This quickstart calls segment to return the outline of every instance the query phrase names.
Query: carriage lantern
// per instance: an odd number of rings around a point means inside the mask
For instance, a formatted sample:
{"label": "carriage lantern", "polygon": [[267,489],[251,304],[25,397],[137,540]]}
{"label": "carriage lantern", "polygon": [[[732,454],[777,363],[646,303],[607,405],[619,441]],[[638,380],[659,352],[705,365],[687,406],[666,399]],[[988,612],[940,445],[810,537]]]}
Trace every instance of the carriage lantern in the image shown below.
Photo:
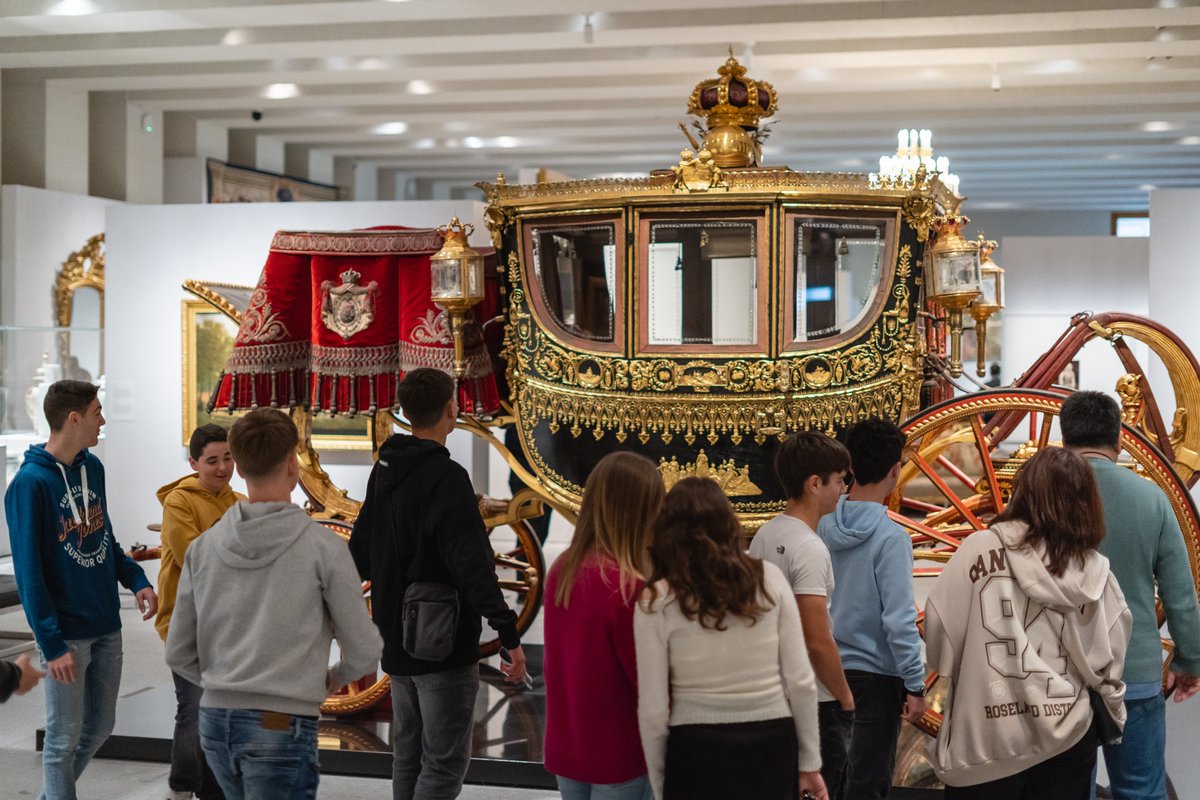
{"label": "carriage lantern", "polygon": [[977,342],[977,375],[983,378],[986,374],[985,361],[986,329],[988,318],[1004,308],[1004,270],[990,258],[997,246],[997,242],[993,240],[985,240],[981,232],[976,242],[981,260],[982,293],[969,307],[969,311],[975,322]]}
{"label": "carriage lantern", "polygon": [[935,219],[936,240],[929,251],[926,288],[928,299],[946,308],[949,312],[950,332],[950,374],[954,377],[962,376],[961,343],[963,328],[963,311],[983,293],[983,282],[980,269],[980,251],[977,243],[968,241],[962,237],[962,228],[971,220],[964,216],[953,214]]}
{"label": "carriage lantern", "polygon": [[438,231],[443,236],[444,244],[440,251],[430,258],[431,280],[431,298],[436,305],[449,313],[454,347],[453,373],[456,379],[463,379],[467,368],[465,350],[464,329],[468,312],[484,298],[484,268],[482,256],[468,245],[467,240],[474,228],[470,223],[463,225],[457,217],[453,217],[449,225],[439,227]]}

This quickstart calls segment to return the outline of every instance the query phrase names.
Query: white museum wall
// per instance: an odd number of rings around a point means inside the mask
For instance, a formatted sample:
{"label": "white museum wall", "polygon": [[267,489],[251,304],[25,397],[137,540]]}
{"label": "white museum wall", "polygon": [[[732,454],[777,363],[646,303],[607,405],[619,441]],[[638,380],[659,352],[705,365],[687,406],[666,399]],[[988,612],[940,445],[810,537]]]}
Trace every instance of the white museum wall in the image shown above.
{"label": "white museum wall", "polygon": [[[1170,329],[1196,353],[1200,355],[1200,258],[1194,237],[1200,226],[1200,190],[1180,190],[1153,190],[1150,199],[1152,224],[1149,262],[1150,316]],[[1175,399],[1169,391],[1161,390],[1156,393],[1165,420],[1170,422],[1175,408]],[[1151,380],[1154,386],[1167,386],[1169,382],[1165,368],[1157,362],[1152,369]],[[1199,410],[1189,409],[1189,413],[1194,415]],[[1193,418],[1191,424],[1200,424]]]}
{"label": "white museum wall", "polygon": [[[107,326],[108,396],[105,458],[110,506],[118,535],[124,544],[153,539],[144,526],[162,517],[154,490],[188,471],[185,449],[181,443],[181,301],[190,297],[180,286],[188,278],[252,285],[257,279],[276,229],[338,230],[383,225],[427,227],[445,224],[453,214],[476,224],[475,245],[489,242],[481,219],[483,206],[475,202],[391,202],[387,203],[317,203],[133,206],[114,207],[108,217]],[[361,497],[370,465],[370,452],[322,453],[322,463],[338,485]],[[456,432],[449,446],[457,461],[472,467],[472,436]]]}
{"label": "white museum wall", "polygon": [[[1007,237],[994,258],[1005,269],[1006,303],[1002,325],[1002,383],[1009,384],[1022,374],[1065,332],[1073,315],[1082,311],[1123,311],[1146,316],[1149,309],[1149,240],[1103,236],[1036,237]],[[1114,393],[1115,382],[1125,371],[1111,347],[1103,341],[1092,341],[1078,354],[1080,387]],[[1144,344],[1130,341],[1131,349],[1142,365],[1147,367],[1149,350]]]}

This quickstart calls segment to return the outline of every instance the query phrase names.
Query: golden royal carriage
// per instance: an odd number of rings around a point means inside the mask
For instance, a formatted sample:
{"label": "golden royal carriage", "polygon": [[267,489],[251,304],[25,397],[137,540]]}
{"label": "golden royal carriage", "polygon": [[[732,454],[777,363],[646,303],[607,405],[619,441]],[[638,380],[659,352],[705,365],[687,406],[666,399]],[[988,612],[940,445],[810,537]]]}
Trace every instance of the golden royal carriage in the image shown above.
{"label": "golden royal carriage", "polygon": [[[964,536],[983,527],[1003,507],[1016,467],[1039,447],[1050,446],[1063,393],[1050,388],[1065,363],[1091,338],[1108,340],[1126,366],[1124,461],[1166,490],[1185,535],[1196,575],[1200,522],[1187,488],[1200,476],[1200,430],[1186,416],[1200,405],[1197,363],[1186,347],[1155,322],[1125,315],[1079,315],[1058,342],[1009,388],[956,396],[963,314],[982,324],[1002,306],[1002,271],[989,262],[994,243],[962,239],[961,202],[915,139],[901,171],[886,176],[803,172],[757,165],[759,120],[775,112],[775,90],[749,77],[732,56],[714,77],[696,86],[688,110],[705,118],[705,139],[682,153],[678,164],[643,177],[513,185],[500,176],[482,187],[494,252],[482,259],[466,245],[462,226],[451,230],[443,251],[430,230],[277,234],[273,255],[311,258],[298,268],[309,282],[300,317],[312,310],[313,342],[341,326],[341,345],[349,347],[374,323],[362,317],[368,283],[380,297],[398,280],[411,318],[362,348],[399,345],[399,355],[358,371],[338,371],[339,356],[305,354],[230,363],[213,401],[230,411],[256,404],[291,406],[302,431],[302,481],[314,514],[336,527],[354,519],[358,504],[329,480],[307,435],[313,411],[373,413],[376,445],[403,422],[389,407],[394,380],[412,364],[440,365],[464,379],[460,427],[490,443],[528,487],[511,500],[481,500],[488,526],[512,528],[517,543],[496,553],[504,587],[522,597],[519,625],[524,631],[539,610],[544,562],[527,522],[547,505],[572,520],[589,470],[609,451],[632,448],[656,460],[668,485],[691,474],[718,481],[749,529],[781,510],[784,498],[771,469],[776,446],[791,432],[813,429],[835,434],[858,419],[879,415],[905,424],[911,442],[892,515],[911,532],[921,576],[935,574]],[[190,281],[186,287],[241,322],[262,328],[267,269],[254,292]],[[1169,368],[1177,410],[1170,430],[1125,337],[1144,340]],[[327,713],[356,713],[387,693],[384,681],[329,699]],[[376,282],[354,265],[388,256]],[[515,427],[517,450],[505,446],[502,429]],[[319,321],[341,301],[343,320]],[[939,722],[936,699],[925,722],[931,731]],[[423,346],[435,347],[427,362],[413,355]]]}

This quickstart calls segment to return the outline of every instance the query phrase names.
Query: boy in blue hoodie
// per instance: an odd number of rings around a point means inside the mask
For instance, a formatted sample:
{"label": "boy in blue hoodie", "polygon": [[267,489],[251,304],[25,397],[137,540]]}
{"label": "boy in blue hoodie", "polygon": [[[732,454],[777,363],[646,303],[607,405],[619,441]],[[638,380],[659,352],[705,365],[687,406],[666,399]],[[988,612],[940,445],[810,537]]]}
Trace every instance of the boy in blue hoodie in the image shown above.
{"label": "boy in blue hoodie", "polygon": [[50,385],[42,407],[51,431],[48,442],[30,447],[4,498],[19,595],[49,678],[45,688],[47,718],[43,752],[44,800],[76,797],[75,782],[113,728],[121,674],[122,648],[118,582],[133,592],[146,621],[157,612],[157,598],[141,567],[126,555],[115,538],[106,507],[104,470],[99,460],[86,449],[97,444],[104,420],[94,384],[66,379]]}
{"label": "boy in blue hoodie", "polygon": [[822,518],[816,531],[830,551],[836,588],[831,603],[834,633],[846,677],[854,697],[855,710],[848,755],[844,797],[865,800],[888,797],[891,786],[895,751],[902,718],[916,723],[925,712],[925,671],[921,653],[912,582],[913,558],[910,537],[887,516],[887,501],[897,483],[905,436],[894,423],[876,417],[857,423],[848,430],[844,441],[850,454],[854,481],[847,496],[839,500],[834,512]]}

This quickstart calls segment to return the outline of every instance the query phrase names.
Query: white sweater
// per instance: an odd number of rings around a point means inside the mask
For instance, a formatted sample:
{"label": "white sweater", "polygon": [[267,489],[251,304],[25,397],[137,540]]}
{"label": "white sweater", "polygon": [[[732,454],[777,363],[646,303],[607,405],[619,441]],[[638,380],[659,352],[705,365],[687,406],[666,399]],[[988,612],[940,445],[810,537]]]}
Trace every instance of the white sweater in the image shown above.
{"label": "white sweater", "polygon": [[633,617],[638,671],[638,719],[649,775],[656,799],[662,796],[668,727],[673,725],[739,723],[793,717],[799,744],[799,767],[802,772],[820,770],[816,684],[804,642],[799,613],[788,582],[775,564],[764,563],[766,591],[773,605],[753,626],[737,616],[725,616],[725,631],[702,627],[698,620],[687,620],[665,582],[656,585],[659,593],[651,608],[640,602]]}

